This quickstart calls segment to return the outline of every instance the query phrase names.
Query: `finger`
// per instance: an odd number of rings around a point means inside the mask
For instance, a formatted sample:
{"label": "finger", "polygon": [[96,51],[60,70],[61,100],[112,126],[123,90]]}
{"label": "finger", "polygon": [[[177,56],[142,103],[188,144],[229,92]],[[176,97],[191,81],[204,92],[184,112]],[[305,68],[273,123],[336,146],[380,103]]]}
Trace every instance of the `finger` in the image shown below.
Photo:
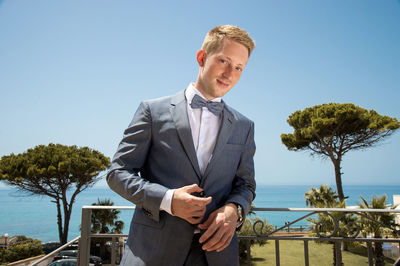
{"label": "finger", "polygon": [[183,212],[184,212],[186,217],[193,216],[203,216],[206,210],[206,208],[202,206],[193,205],[193,203],[191,202],[184,206]]}
{"label": "finger", "polygon": [[220,244],[219,244],[223,236],[223,232],[220,231],[222,230],[217,230],[207,242],[202,246],[203,250],[210,251],[216,250],[216,247],[220,247]]}
{"label": "finger", "polygon": [[215,214],[214,216],[213,214],[211,215],[210,215],[206,221],[201,224],[198,225],[198,228],[203,229],[207,229],[212,223],[214,219]]}
{"label": "finger", "polygon": [[201,206],[202,206],[202,207],[207,205],[212,202],[212,197],[202,198],[203,197],[190,196],[193,197],[192,201],[194,205]]}
{"label": "finger", "polygon": [[197,220],[198,220],[196,224],[197,225],[201,222],[204,217],[205,216],[199,215],[194,215],[190,217]]}
{"label": "finger", "polygon": [[231,240],[233,236],[234,235],[228,232],[224,232],[222,235],[218,234],[215,235],[215,241],[212,241],[207,242],[208,245],[209,243],[211,244],[205,247],[207,251],[221,251],[227,247],[230,243]]}
{"label": "finger", "polygon": [[215,249],[218,253],[219,252],[223,250],[227,247],[228,247],[233,237],[233,234],[228,234],[224,235],[220,242],[222,244],[218,247],[215,247]]}
{"label": "finger", "polygon": [[204,222],[203,223],[198,225],[198,228],[203,230],[208,229],[211,224],[211,222],[206,222],[208,221]]}
{"label": "finger", "polygon": [[206,205],[210,203],[211,201],[211,199],[207,198],[200,198],[193,196],[189,195],[187,199],[185,201],[185,208],[187,212],[198,211],[206,211]]}
{"label": "finger", "polygon": [[197,223],[201,222],[202,217],[187,217],[185,220],[192,224],[199,224]]}
{"label": "finger", "polygon": [[194,211],[190,212],[190,216],[197,217],[203,217],[205,213],[205,209],[200,209],[198,210],[192,210]]}
{"label": "finger", "polygon": [[214,247],[216,248],[212,250],[215,250],[216,252],[220,252],[229,246],[230,242],[229,238],[227,241],[226,239],[226,242],[219,247]]}
{"label": "finger", "polygon": [[204,190],[201,188],[196,184],[191,184],[193,185],[186,186],[184,187],[186,192],[190,194],[196,192],[200,192]]}
{"label": "finger", "polygon": [[227,241],[231,242],[230,241],[233,236],[233,232],[234,232],[231,227],[228,223],[224,223],[223,225],[219,227],[217,231],[213,236],[204,246],[204,247],[207,251],[220,250],[224,249],[226,246]]}
{"label": "finger", "polygon": [[[209,239],[213,234],[217,231],[218,227],[215,223],[210,223],[212,224],[206,227],[208,227],[201,237],[200,236],[199,242],[202,243]],[[201,229],[203,228],[198,227]]]}

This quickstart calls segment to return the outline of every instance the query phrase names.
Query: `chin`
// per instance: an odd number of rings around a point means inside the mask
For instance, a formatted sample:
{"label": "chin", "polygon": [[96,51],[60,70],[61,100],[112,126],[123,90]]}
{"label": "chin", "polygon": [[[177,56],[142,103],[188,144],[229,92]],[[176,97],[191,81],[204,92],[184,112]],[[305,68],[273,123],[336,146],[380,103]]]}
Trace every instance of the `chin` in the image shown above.
{"label": "chin", "polygon": [[225,92],[216,94],[215,97],[216,98],[220,97],[221,98],[225,96],[228,91]]}
{"label": "chin", "polygon": [[221,89],[218,93],[219,96],[217,97],[222,97],[228,93],[229,92],[231,88],[223,88],[225,89]]}

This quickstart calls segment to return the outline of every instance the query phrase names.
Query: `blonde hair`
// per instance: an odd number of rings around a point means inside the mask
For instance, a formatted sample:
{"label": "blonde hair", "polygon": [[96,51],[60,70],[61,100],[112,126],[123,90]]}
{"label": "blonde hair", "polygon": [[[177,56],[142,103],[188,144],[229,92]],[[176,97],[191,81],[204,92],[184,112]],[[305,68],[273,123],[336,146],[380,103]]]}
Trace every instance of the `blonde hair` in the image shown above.
{"label": "blonde hair", "polygon": [[218,26],[214,28],[208,32],[205,38],[201,49],[205,51],[208,54],[215,52],[220,48],[224,39],[228,38],[241,44],[245,46],[248,50],[249,57],[255,47],[255,43],[253,39],[249,35],[247,31],[240,28],[236,26],[228,25],[221,25],[223,26]]}

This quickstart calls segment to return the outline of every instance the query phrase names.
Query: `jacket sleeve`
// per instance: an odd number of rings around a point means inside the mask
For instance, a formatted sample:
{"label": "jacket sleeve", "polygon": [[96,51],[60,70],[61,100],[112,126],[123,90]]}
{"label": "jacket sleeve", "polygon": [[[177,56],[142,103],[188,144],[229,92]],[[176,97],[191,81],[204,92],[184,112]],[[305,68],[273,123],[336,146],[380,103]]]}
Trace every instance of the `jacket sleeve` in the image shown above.
{"label": "jacket sleeve", "polygon": [[156,183],[152,183],[140,176],[140,171],[146,161],[151,143],[151,127],[152,122],[150,108],[145,102],[140,104],[129,127],[125,130],[123,138],[118,147],[117,151],[112,160],[110,169],[107,175],[107,182],[111,189],[129,201],[135,204],[137,208],[141,208],[146,215],[152,219],[158,222],[159,218],[160,206],[162,199],[168,188]]}
{"label": "jacket sleeve", "polygon": [[254,167],[254,156],[256,148],[254,140],[254,124],[252,121],[251,123],[243,151],[240,160],[236,173],[236,175],[233,184],[232,190],[226,202],[226,203],[230,203],[230,202],[238,204],[243,208],[243,217],[245,218],[249,212],[251,207],[251,203],[255,197],[255,191],[256,187]]}

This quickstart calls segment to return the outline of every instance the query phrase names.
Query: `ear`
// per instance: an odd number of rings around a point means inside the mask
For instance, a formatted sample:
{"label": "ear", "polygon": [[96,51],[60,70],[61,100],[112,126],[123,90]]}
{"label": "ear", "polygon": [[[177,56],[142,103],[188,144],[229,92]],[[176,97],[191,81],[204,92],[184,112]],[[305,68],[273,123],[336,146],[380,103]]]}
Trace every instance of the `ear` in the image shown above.
{"label": "ear", "polygon": [[198,63],[200,67],[203,67],[205,63],[206,55],[205,51],[203,50],[199,50],[197,53],[197,54],[196,58]]}

